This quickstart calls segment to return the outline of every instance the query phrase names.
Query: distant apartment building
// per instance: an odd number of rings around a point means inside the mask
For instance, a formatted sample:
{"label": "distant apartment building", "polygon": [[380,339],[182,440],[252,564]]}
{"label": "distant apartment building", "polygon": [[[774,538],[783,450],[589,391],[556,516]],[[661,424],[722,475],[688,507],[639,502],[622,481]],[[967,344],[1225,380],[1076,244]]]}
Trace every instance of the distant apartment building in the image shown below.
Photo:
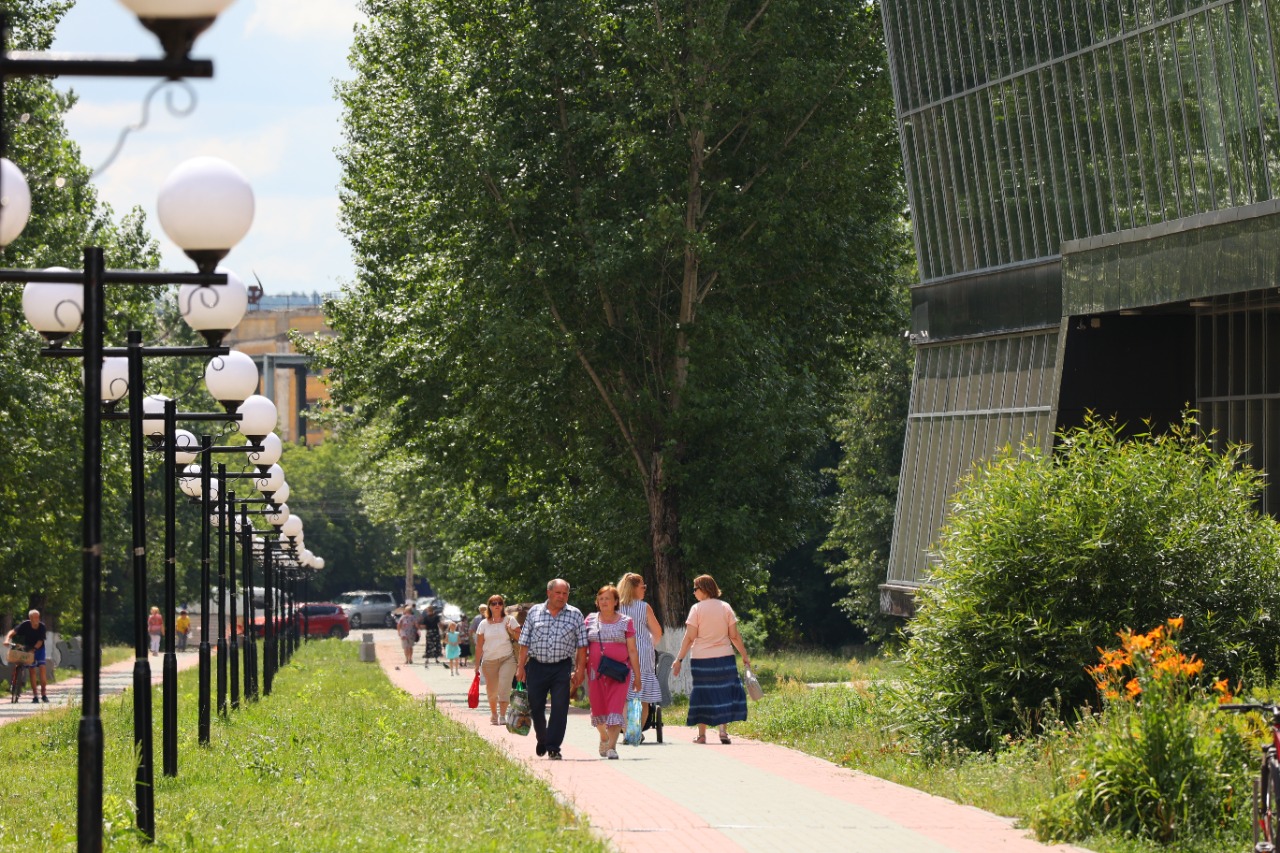
{"label": "distant apartment building", "polygon": [[261,296],[227,338],[228,345],[253,357],[260,367],[262,381],[261,393],[274,401],[279,413],[278,435],[283,441],[318,445],[326,434],[308,423],[307,412],[312,405],[328,399],[328,389],[322,380],[322,372],[314,370],[309,358],[296,351],[289,334],[331,336],[335,333],[327,326],[321,307],[321,296],[294,295],[284,296]]}
{"label": "distant apartment building", "polygon": [[[1087,410],[1160,427],[1191,405],[1222,442],[1248,442],[1251,463],[1266,471],[1280,464],[1280,74],[1280,0],[883,0],[882,8],[920,276],[912,291],[911,337],[915,345],[915,369],[888,578],[881,591],[884,609],[906,613],[914,590],[928,581],[934,544],[959,477],[1003,446],[1027,439],[1048,450],[1055,430],[1080,424]],[[1270,478],[1261,508],[1280,513],[1280,477]]]}

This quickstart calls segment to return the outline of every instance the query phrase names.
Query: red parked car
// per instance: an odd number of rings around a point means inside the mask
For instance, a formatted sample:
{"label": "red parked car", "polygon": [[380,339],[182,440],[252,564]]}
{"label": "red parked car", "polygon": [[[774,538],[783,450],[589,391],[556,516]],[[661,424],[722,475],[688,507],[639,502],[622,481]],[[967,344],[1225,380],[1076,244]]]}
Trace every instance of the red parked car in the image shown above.
{"label": "red parked car", "polygon": [[[345,612],[339,605],[332,603],[310,603],[301,606],[297,619],[306,626],[307,635],[313,637],[323,637],[346,638],[350,631],[350,622]],[[254,620],[254,632],[256,637],[262,637],[265,620],[264,616],[257,616]],[[275,618],[277,632],[282,631],[287,623],[280,617]]]}

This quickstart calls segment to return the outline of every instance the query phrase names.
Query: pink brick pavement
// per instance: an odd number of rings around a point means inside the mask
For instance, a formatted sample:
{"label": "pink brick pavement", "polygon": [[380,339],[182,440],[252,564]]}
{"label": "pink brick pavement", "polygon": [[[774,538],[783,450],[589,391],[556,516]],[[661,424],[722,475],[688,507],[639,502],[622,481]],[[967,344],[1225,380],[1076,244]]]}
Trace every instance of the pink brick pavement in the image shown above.
{"label": "pink brick pavement", "polygon": [[[30,691],[24,687],[21,702],[10,705],[8,695],[0,696],[0,726],[47,710],[73,703],[81,705],[83,688],[81,675],[74,670],[62,669],[56,672],[57,681],[48,684],[49,704],[31,704]],[[133,657],[100,669],[100,696],[116,695],[132,687],[132,675],[135,662]],[[176,654],[177,670],[181,671],[195,667],[198,662],[198,655],[194,650]],[[149,660],[152,684],[159,684],[163,678],[162,656],[151,656]],[[216,648],[214,648],[212,658],[216,672]]]}
{"label": "pink brick pavement", "polygon": [[621,761],[600,760],[597,753],[598,736],[584,711],[571,710],[563,761],[554,762],[534,756],[534,741],[491,725],[483,692],[480,710],[467,709],[465,695],[473,674],[452,678],[444,667],[405,666],[399,644],[392,640],[377,644],[378,660],[394,684],[419,699],[433,695],[441,712],[466,725],[547,782],[568,803],[584,814],[597,832],[619,850],[637,853],[676,851],[776,851],[782,847],[835,846],[856,853],[1079,853],[1079,848],[1042,845],[1004,818],[847,769],[790,749],[735,736],[731,746],[692,744],[691,728],[666,726],[663,745],[655,743],[652,730],[641,747],[620,747]]}

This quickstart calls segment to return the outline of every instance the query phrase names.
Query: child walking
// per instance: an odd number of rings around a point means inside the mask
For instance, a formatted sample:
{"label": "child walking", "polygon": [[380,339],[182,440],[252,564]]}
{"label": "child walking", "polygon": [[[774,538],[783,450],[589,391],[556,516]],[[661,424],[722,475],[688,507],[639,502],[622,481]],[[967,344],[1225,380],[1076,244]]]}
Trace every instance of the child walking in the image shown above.
{"label": "child walking", "polygon": [[451,675],[459,675],[461,651],[459,639],[458,625],[450,621],[446,628],[447,632],[446,639],[445,656],[449,665]]}

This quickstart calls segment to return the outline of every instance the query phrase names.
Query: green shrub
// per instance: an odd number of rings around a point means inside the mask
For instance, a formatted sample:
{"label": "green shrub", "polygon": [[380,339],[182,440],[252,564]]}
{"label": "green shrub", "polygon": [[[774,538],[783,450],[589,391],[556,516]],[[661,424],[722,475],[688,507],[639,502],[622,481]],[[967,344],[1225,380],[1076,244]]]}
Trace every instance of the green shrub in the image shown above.
{"label": "green shrub", "polygon": [[1280,528],[1255,510],[1262,475],[1243,464],[1241,447],[1216,453],[1189,417],[1166,434],[1123,438],[1116,423],[1090,419],[1084,427],[1059,434],[1059,448],[1049,457],[1029,446],[1003,452],[961,486],[940,539],[939,564],[921,597],[904,656],[904,692],[909,716],[926,746],[992,747],[1004,734],[1021,732],[1023,714],[1059,694],[1068,709],[1092,702],[1095,689],[1084,668],[1121,628],[1162,623],[1169,614],[1188,617],[1184,648],[1202,658],[1209,672],[1236,678],[1250,671],[1273,673],[1280,639],[1271,615],[1280,613]]}
{"label": "green shrub", "polygon": [[1067,841],[1083,839],[1097,832],[1114,832],[1167,844],[1189,837],[1219,837],[1249,810],[1249,781],[1245,770],[1251,751],[1245,737],[1230,719],[1214,715],[1215,703],[1194,685],[1202,662],[1179,652],[1177,638],[1182,620],[1171,620],[1168,632],[1162,624],[1147,634],[1123,633],[1121,648],[1103,653],[1102,663],[1090,670],[1104,699],[1101,719],[1083,724],[1085,741],[1067,776],[1067,791],[1050,801],[1033,816],[1032,825],[1043,840]]}

